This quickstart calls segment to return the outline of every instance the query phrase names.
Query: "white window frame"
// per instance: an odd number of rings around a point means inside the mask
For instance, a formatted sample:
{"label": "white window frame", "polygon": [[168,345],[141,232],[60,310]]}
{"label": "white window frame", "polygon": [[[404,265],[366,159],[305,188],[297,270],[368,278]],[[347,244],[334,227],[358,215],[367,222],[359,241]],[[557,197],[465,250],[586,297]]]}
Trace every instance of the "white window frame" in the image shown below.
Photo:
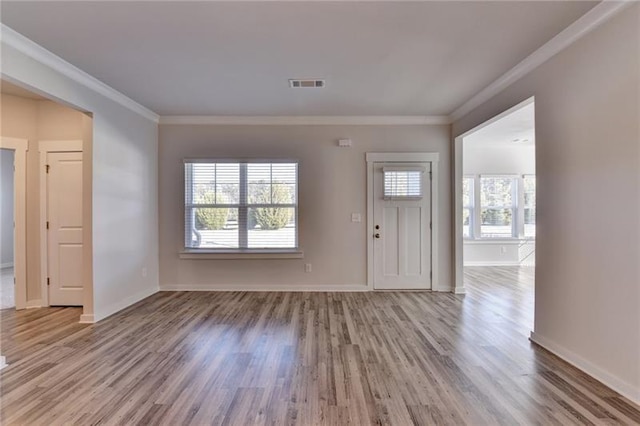
{"label": "white window frame", "polygon": [[[476,240],[486,240],[490,241],[499,240],[514,240],[519,239],[519,223],[522,223],[519,219],[520,204],[518,197],[522,192],[519,189],[521,179],[519,175],[511,174],[481,174],[477,176],[475,188],[477,194],[475,198],[476,202],[476,223],[475,230]],[[511,196],[512,202],[511,206],[485,207],[482,204],[481,189],[482,178],[507,178],[512,179]],[[500,237],[482,236],[482,223],[481,216],[484,208],[491,209],[511,209],[512,213],[511,236]]]}
{"label": "white window frame", "polygon": [[[303,253],[299,248],[299,167],[300,163],[298,159],[276,158],[184,158],[183,175],[186,181],[186,165],[197,163],[231,163],[240,165],[239,188],[239,199],[237,204],[200,204],[187,202],[187,189],[186,182],[183,182],[184,193],[183,228],[184,239],[183,244],[184,248],[179,257],[185,259],[203,258],[222,259],[245,258],[303,258]],[[227,208],[238,208],[238,242],[239,248],[196,248],[188,247],[186,243],[188,223],[186,219],[187,209],[193,209],[198,207]],[[295,203],[281,204],[249,204],[247,198],[248,187],[247,174],[247,164],[263,164],[266,163],[272,164],[279,163],[296,163]],[[248,211],[251,208],[259,208],[261,207],[272,207],[293,208],[295,217],[295,246],[290,248],[247,248],[248,242],[248,231],[245,226],[241,226],[242,223],[246,224]]]}
{"label": "white window frame", "polygon": [[462,179],[471,179],[471,193],[469,199],[471,204],[467,205],[462,204],[462,211],[469,210],[469,236],[462,236],[466,240],[470,240],[475,239],[476,231],[476,207],[477,203],[476,196],[477,192],[476,183],[478,180],[475,175],[464,175]]}
{"label": "white window frame", "polygon": [[530,208],[536,209],[536,203],[534,202],[533,206],[527,206],[525,203],[525,182],[524,184],[526,178],[533,178],[536,183],[536,189],[534,192],[534,198],[537,191],[537,180],[535,174],[522,174],[520,180],[520,189],[519,208],[519,218],[520,220],[519,235],[521,239],[531,239],[536,237],[534,236],[529,236],[525,235],[525,209]]}

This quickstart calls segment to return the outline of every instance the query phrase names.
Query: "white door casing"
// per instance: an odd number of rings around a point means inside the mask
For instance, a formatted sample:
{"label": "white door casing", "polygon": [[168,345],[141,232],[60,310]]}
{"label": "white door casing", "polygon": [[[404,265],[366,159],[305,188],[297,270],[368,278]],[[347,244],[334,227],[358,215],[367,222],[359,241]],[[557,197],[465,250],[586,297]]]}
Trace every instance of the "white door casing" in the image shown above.
{"label": "white door casing", "polygon": [[[438,153],[367,153],[368,179],[367,245],[368,249],[368,287],[372,290],[422,290],[451,291],[439,287],[437,279],[437,247],[434,243],[437,239],[437,174]],[[392,169],[397,168],[421,169],[422,196],[415,198],[385,198],[383,188],[383,168]]]}
{"label": "white door casing", "polygon": [[44,305],[71,306],[83,306],[83,300],[83,171],[83,157],[81,141],[47,141],[40,144],[42,166],[41,195],[43,226],[42,252],[43,296]]}

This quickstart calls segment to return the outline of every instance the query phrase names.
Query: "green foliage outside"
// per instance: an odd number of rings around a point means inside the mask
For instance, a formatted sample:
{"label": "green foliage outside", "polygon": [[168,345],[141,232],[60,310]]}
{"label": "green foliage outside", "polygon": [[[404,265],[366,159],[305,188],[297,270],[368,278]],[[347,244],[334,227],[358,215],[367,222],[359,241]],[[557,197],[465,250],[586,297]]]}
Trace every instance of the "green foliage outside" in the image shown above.
{"label": "green foliage outside", "polygon": [[[195,214],[197,230],[218,230],[223,228],[228,220],[229,208],[197,208]],[[219,193],[217,203],[216,203],[214,190],[209,189],[199,189],[196,195],[197,202],[204,204],[222,204],[226,203],[226,198],[223,194]]]}
{"label": "green foliage outside", "polygon": [[[291,209],[274,207],[272,208],[256,208],[250,210],[250,216],[248,219],[250,227],[255,223],[255,226],[259,226],[261,230],[276,230],[285,227],[289,222],[291,218]],[[280,183],[275,183],[271,185],[258,185],[252,189],[251,199],[258,204],[290,204],[292,199],[288,186]]]}

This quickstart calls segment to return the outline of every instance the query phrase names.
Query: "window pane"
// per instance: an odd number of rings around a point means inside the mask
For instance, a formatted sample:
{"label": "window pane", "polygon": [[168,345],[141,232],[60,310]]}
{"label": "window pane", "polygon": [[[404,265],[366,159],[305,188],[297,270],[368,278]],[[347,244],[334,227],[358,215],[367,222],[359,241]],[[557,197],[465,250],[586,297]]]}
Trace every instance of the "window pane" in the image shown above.
{"label": "window pane", "polygon": [[267,183],[249,183],[248,185],[247,200],[248,204],[272,204],[271,193],[271,185]]}
{"label": "window pane", "polygon": [[293,163],[272,163],[272,182],[275,183],[291,184],[295,185],[297,178],[297,164]]}
{"label": "window pane", "polygon": [[526,237],[535,237],[536,231],[535,233],[536,224],[536,212],[535,208],[524,208],[524,233]]}
{"label": "window pane", "polygon": [[512,209],[482,209],[481,214],[481,237],[513,237],[512,220]]}
{"label": "window pane", "polygon": [[267,183],[267,184],[271,182],[271,163],[251,163],[247,165],[247,180],[249,184],[256,183]]}
{"label": "window pane", "polygon": [[384,197],[418,197],[422,196],[422,171],[384,171]]}
{"label": "window pane", "polygon": [[248,235],[248,248],[294,248],[296,245],[296,237],[295,208],[249,208],[247,221]]}
{"label": "window pane", "polygon": [[238,204],[239,200],[239,164],[209,163],[194,163],[186,166],[191,167],[192,175],[193,203],[198,204]]}
{"label": "window pane", "polygon": [[512,192],[514,179],[510,177],[481,177],[481,203],[482,207],[511,207],[513,202]]}
{"label": "window pane", "polygon": [[466,237],[470,237],[471,235],[470,231],[471,223],[470,219],[471,219],[470,213],[470,209],[466,208],[464,209],[463,210],[463,236]]}
{"label": "window pane", "polygon": [[208,248],[238,248],[238,209],[230,208],[192,208],[193,217],[191,221],[186,221],[194,224],[191,234],[191,247]]}
{"label": "window pane", "polygon": [[474,178],[463,178],[463,200],[462,202],[464,207],[469,207],[473,205],[473,194]]}

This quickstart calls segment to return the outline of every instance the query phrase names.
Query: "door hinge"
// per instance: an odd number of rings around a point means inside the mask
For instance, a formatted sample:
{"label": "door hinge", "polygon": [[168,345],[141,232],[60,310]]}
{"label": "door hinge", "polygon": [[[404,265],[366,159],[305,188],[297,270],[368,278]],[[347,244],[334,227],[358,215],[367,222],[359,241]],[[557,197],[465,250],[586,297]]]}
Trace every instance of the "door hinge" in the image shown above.
{"label": "door hinge", "polygon": [[434,279],[433,278],[433,274],[431,269],[430,274],[430,280]]}
{"label": "door hinge", "polygon": [[50,165],[47,164],[45,167],[46,167],[46,173],[48,174],[50,170]]}
{"label": "door hinge", "polygon": [[431,181],[432,178],[432,173],[430,170],[429,175]]}
{"label": "door hinge", "polygon": [[47,221],[46,224],[46,228],[48,231],[49,227],[49,221]]}
{"label": "door hinge", "polygon": [[430,230],[432,230],[432,222],[430,222]]}
{"label": "door hinge", "polygon": [[50,284],[50,279],[51,278],[47,277],[47,286],[51,285]]}

